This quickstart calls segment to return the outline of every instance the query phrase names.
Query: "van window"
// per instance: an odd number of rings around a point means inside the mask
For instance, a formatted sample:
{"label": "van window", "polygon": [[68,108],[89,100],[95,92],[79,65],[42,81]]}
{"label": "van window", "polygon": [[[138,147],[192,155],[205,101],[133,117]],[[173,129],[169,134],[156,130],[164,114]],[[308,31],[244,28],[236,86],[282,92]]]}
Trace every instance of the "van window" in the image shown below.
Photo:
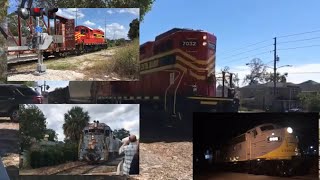
{"label": "van window", "polygon": [[30,88],[26,87],[18,87],[17,89],[22,95],[27,96],[35,96],[40,95],[38,93]]}
{"label": "van window", "polygon": [[13,96],[14,95],[12,91],[7,87],[1,87],[0,90],[0,96]]}

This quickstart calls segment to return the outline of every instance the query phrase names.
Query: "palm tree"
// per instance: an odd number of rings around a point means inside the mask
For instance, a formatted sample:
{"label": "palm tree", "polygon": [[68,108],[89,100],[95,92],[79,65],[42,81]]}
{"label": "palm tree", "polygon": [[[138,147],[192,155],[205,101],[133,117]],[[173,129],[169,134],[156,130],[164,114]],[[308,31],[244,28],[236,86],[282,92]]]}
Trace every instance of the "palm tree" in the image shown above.
{"label": "palm tree", "polygon": [[87,111],[84,111],[83,108],[76,106],[74,107],[72,107],[71,110],[68,111],[68,113],[65,113],[65,122],[63,125],[64,135],[65,133],[66,138],[71,140],[73,142],[79,143],[80,135],[83,129],[89,122],[90,118]]}

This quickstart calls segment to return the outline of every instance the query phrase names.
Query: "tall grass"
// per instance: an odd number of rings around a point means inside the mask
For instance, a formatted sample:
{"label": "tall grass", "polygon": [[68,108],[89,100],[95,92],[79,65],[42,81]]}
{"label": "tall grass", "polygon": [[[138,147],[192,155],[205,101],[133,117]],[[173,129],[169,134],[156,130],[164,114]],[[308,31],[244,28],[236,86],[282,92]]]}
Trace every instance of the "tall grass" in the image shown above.
{"label": "tall grass", "polygon": [[118,74],[122,76],[129,76],[134,78],[138,78],[139,76],[139,43],[138,38],[134,40],[129,44],[117,50],[115,54],[112,58],[113,63],[114,61],[113,67],[113,71]]}

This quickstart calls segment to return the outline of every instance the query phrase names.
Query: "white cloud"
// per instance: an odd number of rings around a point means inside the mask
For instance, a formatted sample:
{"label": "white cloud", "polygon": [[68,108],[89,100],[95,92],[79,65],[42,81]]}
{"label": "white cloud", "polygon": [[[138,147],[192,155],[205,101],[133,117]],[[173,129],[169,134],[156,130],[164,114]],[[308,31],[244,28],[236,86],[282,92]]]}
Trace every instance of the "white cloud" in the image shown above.
{"label": "white cloud", "polygon": [[104,32],[106,30],[105,34],[108,39],[118,39],[123,38],[128,39],[127,35],[128,31],[124,26],[118,23],[112,23],[107,25],[106,24],[106,29],[102,28],[104,27],[99,26],[98,29],[102,30]]}
{"label": "white cloud", "polygon": [[44,104],[40,105],[36,105],[41,109],[47,119],[47,127],[55,130],[58,134],[58,140],[63,141],[65,137],[63,133],[62,127],[64,122],[64,114],[74,106],[81,106],[84,110],[89,112],[90,122],[97,120],[102,123],[105,123],[110,126],[112,130],[117,129],[124,128],[130,131],[131,134],[135,134],[139,138],[139,125],[140,119],[139,112],[139,105],[135,104],[131,105],[127,104],[83,104],[78,105],[64,104],[57,105],[53,104]]}
{"label": "white cloud", "polygon": [[126,8],[118,10],[119,13],[129,13],[134,15],[139,16],[140,11],[139,8]]}
{"label": "white cloud", "polygon": [[71,19],[75,19],[77,15],[78,20],[79,19],[81,19],[85,17],[85,14],[81,12],[81,9],[77,8],[59,8],[58,12],[56,13],[57,15],[65,17]]}
{"label": "white cloud", "polygon": [[88,20],[84,22],[84,24],[90,26],[94,26],[96,24]]}
{"label": "white cloud", "polygon": [[111,10],[108,10],[107,12],[108,14],[112,14],[115,13]]}
{"label": "white cloud", "polygon": [[[302,65],[294,65],[291,67],[286,67],[280,68],[279,67],[278,72],[282,73],[288,73],[287,82],[291,82],[297,84],[301,83],[308,80],[312,80],[318,82],[319,82],[320,77],[320,73],[311,73],[314,72],[320,72],[319,70],[320,68],[320,64],[306,64]],[[236,66],[230,68],[230,71],[234,73],[238,73],[238,75],[240,80],[239,85],[242,86],[244,85],[242,83],[245,76],[246,75],[250,73],[250,71],[249,67],[245,66]],[[268,72],[272,72],[274,71],[268,68],[267,70]],[[217,71],[218,70],[222,69],[220,67],[216,67]]]}

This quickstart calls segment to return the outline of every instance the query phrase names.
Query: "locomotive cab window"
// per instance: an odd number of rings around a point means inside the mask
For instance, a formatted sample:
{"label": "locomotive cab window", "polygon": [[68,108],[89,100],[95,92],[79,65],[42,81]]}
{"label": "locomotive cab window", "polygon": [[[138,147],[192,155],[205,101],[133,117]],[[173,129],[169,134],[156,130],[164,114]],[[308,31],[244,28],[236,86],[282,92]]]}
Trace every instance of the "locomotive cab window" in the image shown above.
{"label": "locomotive cab window", "polygon": [[264,131],[271,130],[275,129],[273,125],[268,125],[260,127],[261,131]]}
{"label": "locomotive cab window", "polygon": [[167,41],[166,44],[166,50],[171,50],[173,47],[173,41],[171,39]]}
{"label": "locomotive cab window", "polygon": [[257,134],[258,134],[256,130],[253,130],[252,133],[254,138],[256,138]]}
{"label": "locomotive cab window", "polygon": [[109,135],[110,131],[109,130],[105,130],[105,136],[109,137]]}
{"label": "locomotive cab window", "polygon": [[88,134],[88,130],[85,130],[84,133],[87,134]]}
{"label": "locomotive cab window", "polygon": [[81,29],[81,34],[86,34],[86,33],[85,29]]}

